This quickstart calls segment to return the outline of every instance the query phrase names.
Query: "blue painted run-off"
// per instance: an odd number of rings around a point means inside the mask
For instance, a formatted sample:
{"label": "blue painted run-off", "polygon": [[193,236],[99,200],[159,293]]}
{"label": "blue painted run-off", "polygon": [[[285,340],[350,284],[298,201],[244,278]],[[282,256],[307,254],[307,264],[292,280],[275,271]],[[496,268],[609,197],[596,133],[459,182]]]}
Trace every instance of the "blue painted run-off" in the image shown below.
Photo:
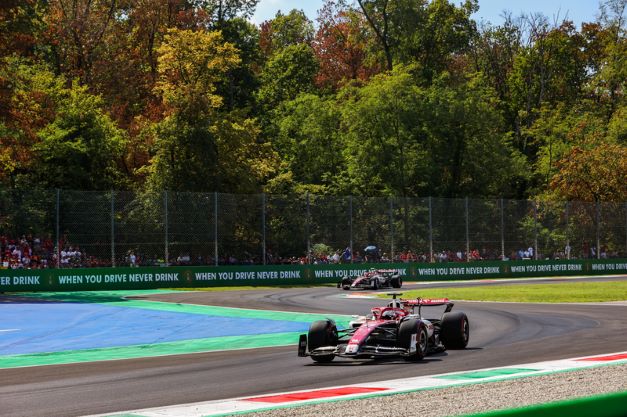
{"label": "blue painted run-off", "polygon": [[6,304],[2,306],[2,326],[0,326],[0,355],[54,352],[72,350],[161,343],[175,341],[226,336],[238,336],[290,332],[306,332],[310,323],[287,321],[214,316],[102,305],[91,303],[26,303],[24,304]]}

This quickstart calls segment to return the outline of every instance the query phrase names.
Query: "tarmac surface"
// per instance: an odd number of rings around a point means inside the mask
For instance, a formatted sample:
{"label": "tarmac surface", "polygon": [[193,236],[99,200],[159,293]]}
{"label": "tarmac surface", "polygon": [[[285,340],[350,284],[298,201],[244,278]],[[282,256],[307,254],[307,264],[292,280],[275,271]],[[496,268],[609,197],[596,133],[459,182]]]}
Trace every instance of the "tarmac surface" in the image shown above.
{"label": "tarmac surface", "polygon": [[[422,362],[408,363],[401,360],[379,361],[359,361],[337,360],[329,364],[314,365],[310,359],[296,357],[296,346],[250,349],[58,365],[0,369],[0,397],[3,416],[75,416],[244,396],[398,378],[509,365],[513,364],[622,351],[627,344],[627,306],[620,304],[530,304],[457,302],[453,311],[464,311],[468,315],[471,327],[470,342],[467,350],[447,352],[428,357]],[[344,314],[366,314],[370,308],[381,304],[381,300],[344,298],[345,292],[329,287],[318,287],[218,292],[193,292],[157,293],[136,298],[178,303],[313,313]],[[426,284],[408,284],[403,288],[421,288]],[[555,278],[533,282],[556,282]]]}

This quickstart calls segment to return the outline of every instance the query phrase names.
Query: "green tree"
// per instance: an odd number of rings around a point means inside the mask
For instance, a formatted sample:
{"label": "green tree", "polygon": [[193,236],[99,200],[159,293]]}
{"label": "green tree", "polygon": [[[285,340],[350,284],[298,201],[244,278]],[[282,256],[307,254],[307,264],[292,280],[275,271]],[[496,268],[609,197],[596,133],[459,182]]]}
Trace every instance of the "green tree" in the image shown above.
{"label": "green tree", "polygon": [[148,170],[148,185],[151,190],[200,191],[209,191],[251,193],[258,191],[260,186],[274,170],[274,156],[268,144],[260,144],[257,140],[259,130],[254,120],[238,118],[234,116],[225,116],[212,124],[206,119],[201,122],[195,122],[178,115],[172,115],[153,126],[146,134],[154,137],[154,155]]}
{"label": "green tree", "polygon": [[250,18],[254,13],[259,0],[201,0],[196,2],[204,10],[211,16],[215,27],[218,29],[222,29],[223,24],[228,21],[237,17],[245,19]]}
{"label": "green tree", "polygon": [[259,101],[265,109],[272,109],[278,106],[282,101],[295,99],[300,93],[315,92],[314,78],[318,70],[318,64],[315,58],[314,52],[310,46],[302,44],[291,45],[274,55],[266,64],[261,75],[261,85],[257,96]]}
{"label": "green tree", "polygon": [[278,128],[278,134],[274,143],[279,153],[287,164],[286,171],[292,173],[291,179],[300,184],[320,186],[318,191],[322,193],[333,192],[335,179],[344,170],[345,162],[342,153],[342,141],[339,134],[340,124],[340,115],[334,98],[321,98],[313,94],[302,94],[294,100],[286,102],[277,110],[275,118]]}
{"label": "green tree", "polygon": [[592,81],[592,87],[599,97],[599,101],[605,105],[607,118],[611,118],[615,111],[624,104],[625,97],[624,93],[627,81],[627,44],[625,12],[627,5],[627,0],[607,0],[601,6],[601,13],[602,33],[598,35],[598,43],[602,51],[600,55],[602,59],[597,64],[598,71]]}
{"label": "green tree", "polygon": [[226,80],[218,85],[216,93],[224,98],[226,107],[229,111],[238,108],[251,108],[254,104],[254,94],[259,86],[259,81],[256,69],[260,68],[262,64],[262,59],[259,47],[259,30],[256,26],[241,18],[234,18],[224,23],[222,27],[222,33],[224,40],[234,45],[238,51],[240,62],[226,74]]}
{"label": "green tree", "polygon": [[383,52],[387,69],[392,70],[395,63],[419,63],[423,66],[424,76],[428,82],[440,72],[449,67],[452,57],[468,50],[470,40],[476,32],[475,23],[470,17],[478,8],[477,0],[467,0],[458,7],[446,0],[421,1],[405,0],[358,0],[358,4]]}
{"label": "green tree", "polygon": [[495,195],[508,192],[512,181],[522,172],[521,160],[512,148],[504,129],[502,117],[498,111],[498,98],[481,78],[472,78],[460,86],[452,86],[446,74],[440,77],[428,89],[416,86],[416,77],[403,70],[388,76],[378,75],[365,87],[349,94],[353,97],[344,103],[343,126],[347,136],[346,155],[351,188],[355,188],[366,194],[381,193],[404,196],[416,196],[431,194],[452,197],[463,195]]}
{"label": "green tree", "polygon": [[55,119],[57,106],[63,99],[65,79],[55,76],[45,65],[35,64],[30,60],[15,57],[0,58],[0,84],[2,93],[0,93],[0,182],[12,188],[32,185],[29,180],[32,169],[35,165],[33,148],[40,140],[36,134]]}
{"label": "green tree", "polygon": [[509,79],[513,69],[515,60],[522,47],[522,24],[520,19],[514,19],[511,14],[507,14],[502,25],[495,27],[489,24],[484,24],[473,39],[471,56],[474,62],[475,69],[483,74],[486,79],[497,93],[502,104],[502,108],[507,126],[513,130],[517,116],[517,111],[511,107],[512,100]]}
{"label": "green tree", "polygon": [[127,186],[124,175],[120,168],[126,137],[125,132],[117,127],[113,121],[102,110],[103,101],[100,97],[89,94],[86,87],[74,82],[70,87],[62,91],[54,120],[38,132],[39,142],[33,146],[36,161],[33,167],[33,172],[37,183],[45,188],[65,188],[81,190],[104,190],[124,188]]}
{"label": "green tree", "polygon": [[470,50],[470,42],[476,33],[476,25],[470,16],[478,10],[478,4],[476,0],[466,0],[458,6],[446,0],[434,0],[417,6],[415,1],[398,1],[397,9],[394,14],[394,24],[391,28],[392,35],[396,40],[396,53],[398,61],[404,63],[419,62],[423,67],[423,76],[429,82],[439,74],[446,70],[453,73],[453,61]]}
{"label": "green tree", "polygon": [[310,45],[314,35],[314,29],[313,22],[309,20],[302,10],[292,9],[288,14],[284,14],[278,11],[276,15],[272,20],[262,23],[261,28],[261,39],[260,43],[263,54],[268,58],[290,46],[302,44]]}
{"label": "green tree", "polygon": [[259,131],[254,120],[247,119],[236,112],[226,113],[221,111],[223,100],[216,92],[219,84],[225,81],[228,73],[240,63],[236,48],[228,42],[224,42],[220,32],[208,32],[171,29],[159,49],[159,78],[155,90],[163,99],[166,109],[165,119],[153,125],[148,125],[143,134],[153,145],[151,165],[146,168],[149,188],[153,190],[168,189],[182,191],[226,191],[253,192],[271,171],[274,164],[270,161],[273,157],[269,145],[258,143],[257,138]]}
{"label": "green tree", "polygon": [[347,190],[358,190],[358,194],[374,195],[382,194],[407,196],[419,194],[424,189],[429,177],[425,141],[422,129],[423,121],[420,112],[420,92],[411,75],[405,72],[401,72],[391,75],[380,75],[375,77],[363,88],[354,90],[344,89],[348,99],[342,102],[342,126],[345,132],[345,144],[344,155],[347,165],[347,179],[343,179],[342,186]]}

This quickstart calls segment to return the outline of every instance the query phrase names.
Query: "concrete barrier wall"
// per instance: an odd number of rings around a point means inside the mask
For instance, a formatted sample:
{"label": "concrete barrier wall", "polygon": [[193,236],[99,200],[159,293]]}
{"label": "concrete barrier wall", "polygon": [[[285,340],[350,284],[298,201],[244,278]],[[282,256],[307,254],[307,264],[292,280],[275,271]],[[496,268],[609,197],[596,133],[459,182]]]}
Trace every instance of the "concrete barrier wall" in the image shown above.
{"label": "concrete barrier wall", "polygon": [[343,276],[357,276],[371,268],[397,269],[407,280],[422,281],[499,278],[518,278],[546,276],[600,275],[627,274],[627,259],[596,260],[586,259],[581,260],[527,261],[486,261],[466,263],[397,263],[375,264],[236,266],[170,267],[106,268],[22,270],[0,270],[0,292],[116,290],[167,288],[233,286],[242,285],[306,285],[338,282]]}

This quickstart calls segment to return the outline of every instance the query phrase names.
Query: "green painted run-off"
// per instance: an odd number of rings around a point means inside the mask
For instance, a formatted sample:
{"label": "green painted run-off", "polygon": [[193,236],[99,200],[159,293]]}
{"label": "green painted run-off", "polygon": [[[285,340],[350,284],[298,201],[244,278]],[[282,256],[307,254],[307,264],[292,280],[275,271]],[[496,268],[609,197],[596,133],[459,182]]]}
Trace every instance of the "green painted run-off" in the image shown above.
{"label": "green painted run-off", "polygon": [[[52,352],[0,356],[0,369],[5,368],[50,365],[126,359],[229,350],[297,345],[300,332],[281,333],[216,337],[151,344]],[[350,316],[258,310],[162,302],[126,299],[122,297],[129,295],[137,296],[157,291],[130,292],[126,291],[112,291],[108,292],[46,293],[22,294],[26,297],[33,297],[46,300],[67,301],[117,305],[126,307],[215,316],[306,322],[330,318],[336,321],[340,327],[347,327]]]}
{"label": "green painted run-off", "polygon": [[458,374],[450,375],[435,377],[439,379],[452,380],[473,380],[511,375],[523,373],[540,372],[536,369],[522,368],[501,368],[503,369],[498,369],[481,371],[469,372]]}

